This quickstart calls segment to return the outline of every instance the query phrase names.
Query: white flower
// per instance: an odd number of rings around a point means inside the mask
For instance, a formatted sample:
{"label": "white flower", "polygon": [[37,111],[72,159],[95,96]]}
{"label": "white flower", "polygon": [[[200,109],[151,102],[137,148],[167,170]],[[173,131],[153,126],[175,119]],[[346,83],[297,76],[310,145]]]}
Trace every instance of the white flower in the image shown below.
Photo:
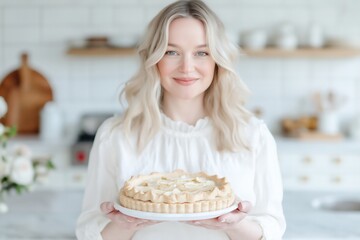
{"label": "white flower", "polygon": [[[10,172],[10,164],[6,161],[3,160],[0,152],[0,158],[1,156],[0,163],[0,179],[4,176],[8,175]],[[0,151],[1,153],[1,149]]]}
{"label": "white flower", "polygon": [[4,203],[0,202],[0,213],[4,213],[8,212],[8,206]]}
{"label": "white flower", "polygon": [[18,156],[27,158],[31,159],[32,155],[31,149],[28,146],[24,145],[18,145],[14,147],[13,151],[15,156]]}
{"label": "white flower", "polygon": [[18,184],[24,185],[28,185],[32,183],[33,183],[34,177],[34,170],[32,164],[31,159],[28,158],[23,156],[19,156],[14,159],[10,177],[12,181]]}
{"label": "white flower", "polygon": [[6,114],[7,110],[7,105],[3,97],[1,95],[0,97],[0,118],[4,116]]}

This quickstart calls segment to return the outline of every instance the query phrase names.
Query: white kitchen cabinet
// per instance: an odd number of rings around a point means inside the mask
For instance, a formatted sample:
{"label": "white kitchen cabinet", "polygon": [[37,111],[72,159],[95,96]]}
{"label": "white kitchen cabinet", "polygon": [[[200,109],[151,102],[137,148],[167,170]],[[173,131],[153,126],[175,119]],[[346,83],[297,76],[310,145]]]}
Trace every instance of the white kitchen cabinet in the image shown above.
{"label": "white kitchen cabinet", "polygon": [[324,143],[292,141],[281,140],[279,146],[279,159],[283,178],[284,188],[291,190],[360,190],[360,145],[357,143]]}

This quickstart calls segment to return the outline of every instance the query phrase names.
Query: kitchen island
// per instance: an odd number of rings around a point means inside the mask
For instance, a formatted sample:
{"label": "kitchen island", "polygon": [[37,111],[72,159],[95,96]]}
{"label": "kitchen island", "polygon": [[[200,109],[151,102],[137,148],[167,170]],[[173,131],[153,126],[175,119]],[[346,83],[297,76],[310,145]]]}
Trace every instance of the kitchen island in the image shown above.
{"label": "kitchen island", "polygon": [[[18,196],[15,194],[7,198],[7,202],[9,207],[9,212],[4,214],[0,214],[0,240],[11,240],[20,239],[24,240],[47,239],[65,240],[76,239],[74,231],[77,216],[80,212],[83,191],[77,190],[48,191],[36,191]],[[326,192],[286,191],[284,195],[284,209],[287,221],[287,230],[283,239],[296,240],[311,240],[360,239],[360,231],[359,227],[360,219],[360,211],[348,212],[330,211],[314,209],[311,204],[313,199],[329,196],[341,196],[348,195],[360,197],[360,192]]]}

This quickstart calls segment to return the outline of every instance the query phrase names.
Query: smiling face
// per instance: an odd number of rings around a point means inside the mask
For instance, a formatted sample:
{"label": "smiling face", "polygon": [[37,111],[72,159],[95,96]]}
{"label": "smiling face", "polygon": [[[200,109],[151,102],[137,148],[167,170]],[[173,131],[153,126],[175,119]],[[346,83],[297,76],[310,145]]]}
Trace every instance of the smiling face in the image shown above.
{"label": "smiling face", "polygon": [[164,101],[170,99],[175,100],[198,100],[202,101],[204,96],[204,92],[208,89],[213,79],[215,67],[215,62],[211,56],[207,45],[205,28],[202,22],[196,19],[188,17],[189,18],[179,18],[172,21],[169,27],[169,36],[167,49],[163,57],[157,64],[161,80],[161,84],[163,89]]}

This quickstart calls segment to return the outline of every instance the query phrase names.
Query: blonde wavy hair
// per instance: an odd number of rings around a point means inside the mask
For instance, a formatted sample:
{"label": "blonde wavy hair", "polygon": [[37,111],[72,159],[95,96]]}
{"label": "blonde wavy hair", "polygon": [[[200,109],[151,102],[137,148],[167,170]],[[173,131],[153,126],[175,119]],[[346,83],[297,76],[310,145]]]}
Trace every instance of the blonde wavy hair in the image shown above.
{"label": "blonde wavy hair", "polygon": [[214,125],[216,146],[219,151],[238,151],[248,147],[244,138],[244,129],[251,115],[244,107],[244,103],[249,91],[237,74],[234,68],[234,61],[238,58],[239,49],[227,39],[223,24],[214,12],[201,0],[183,1],[185,0],[172,3],[159,12],[149,24],[138,49],[141,62],[138,72],[127,82],[121,94],[127,101],[128,106],[121,120],[122,126],[127,137],[135,133],[137,144],[137,149],[140,153],[158,132],[162,126],[161,113],[162,89],[157,65],[167,50],[169,26],[174,19],[191,17],[200,20],[204,25],[206,32],[209,50],[216,63],[214,78],[210,87],[206,90],[204,98],[204,107]]}

